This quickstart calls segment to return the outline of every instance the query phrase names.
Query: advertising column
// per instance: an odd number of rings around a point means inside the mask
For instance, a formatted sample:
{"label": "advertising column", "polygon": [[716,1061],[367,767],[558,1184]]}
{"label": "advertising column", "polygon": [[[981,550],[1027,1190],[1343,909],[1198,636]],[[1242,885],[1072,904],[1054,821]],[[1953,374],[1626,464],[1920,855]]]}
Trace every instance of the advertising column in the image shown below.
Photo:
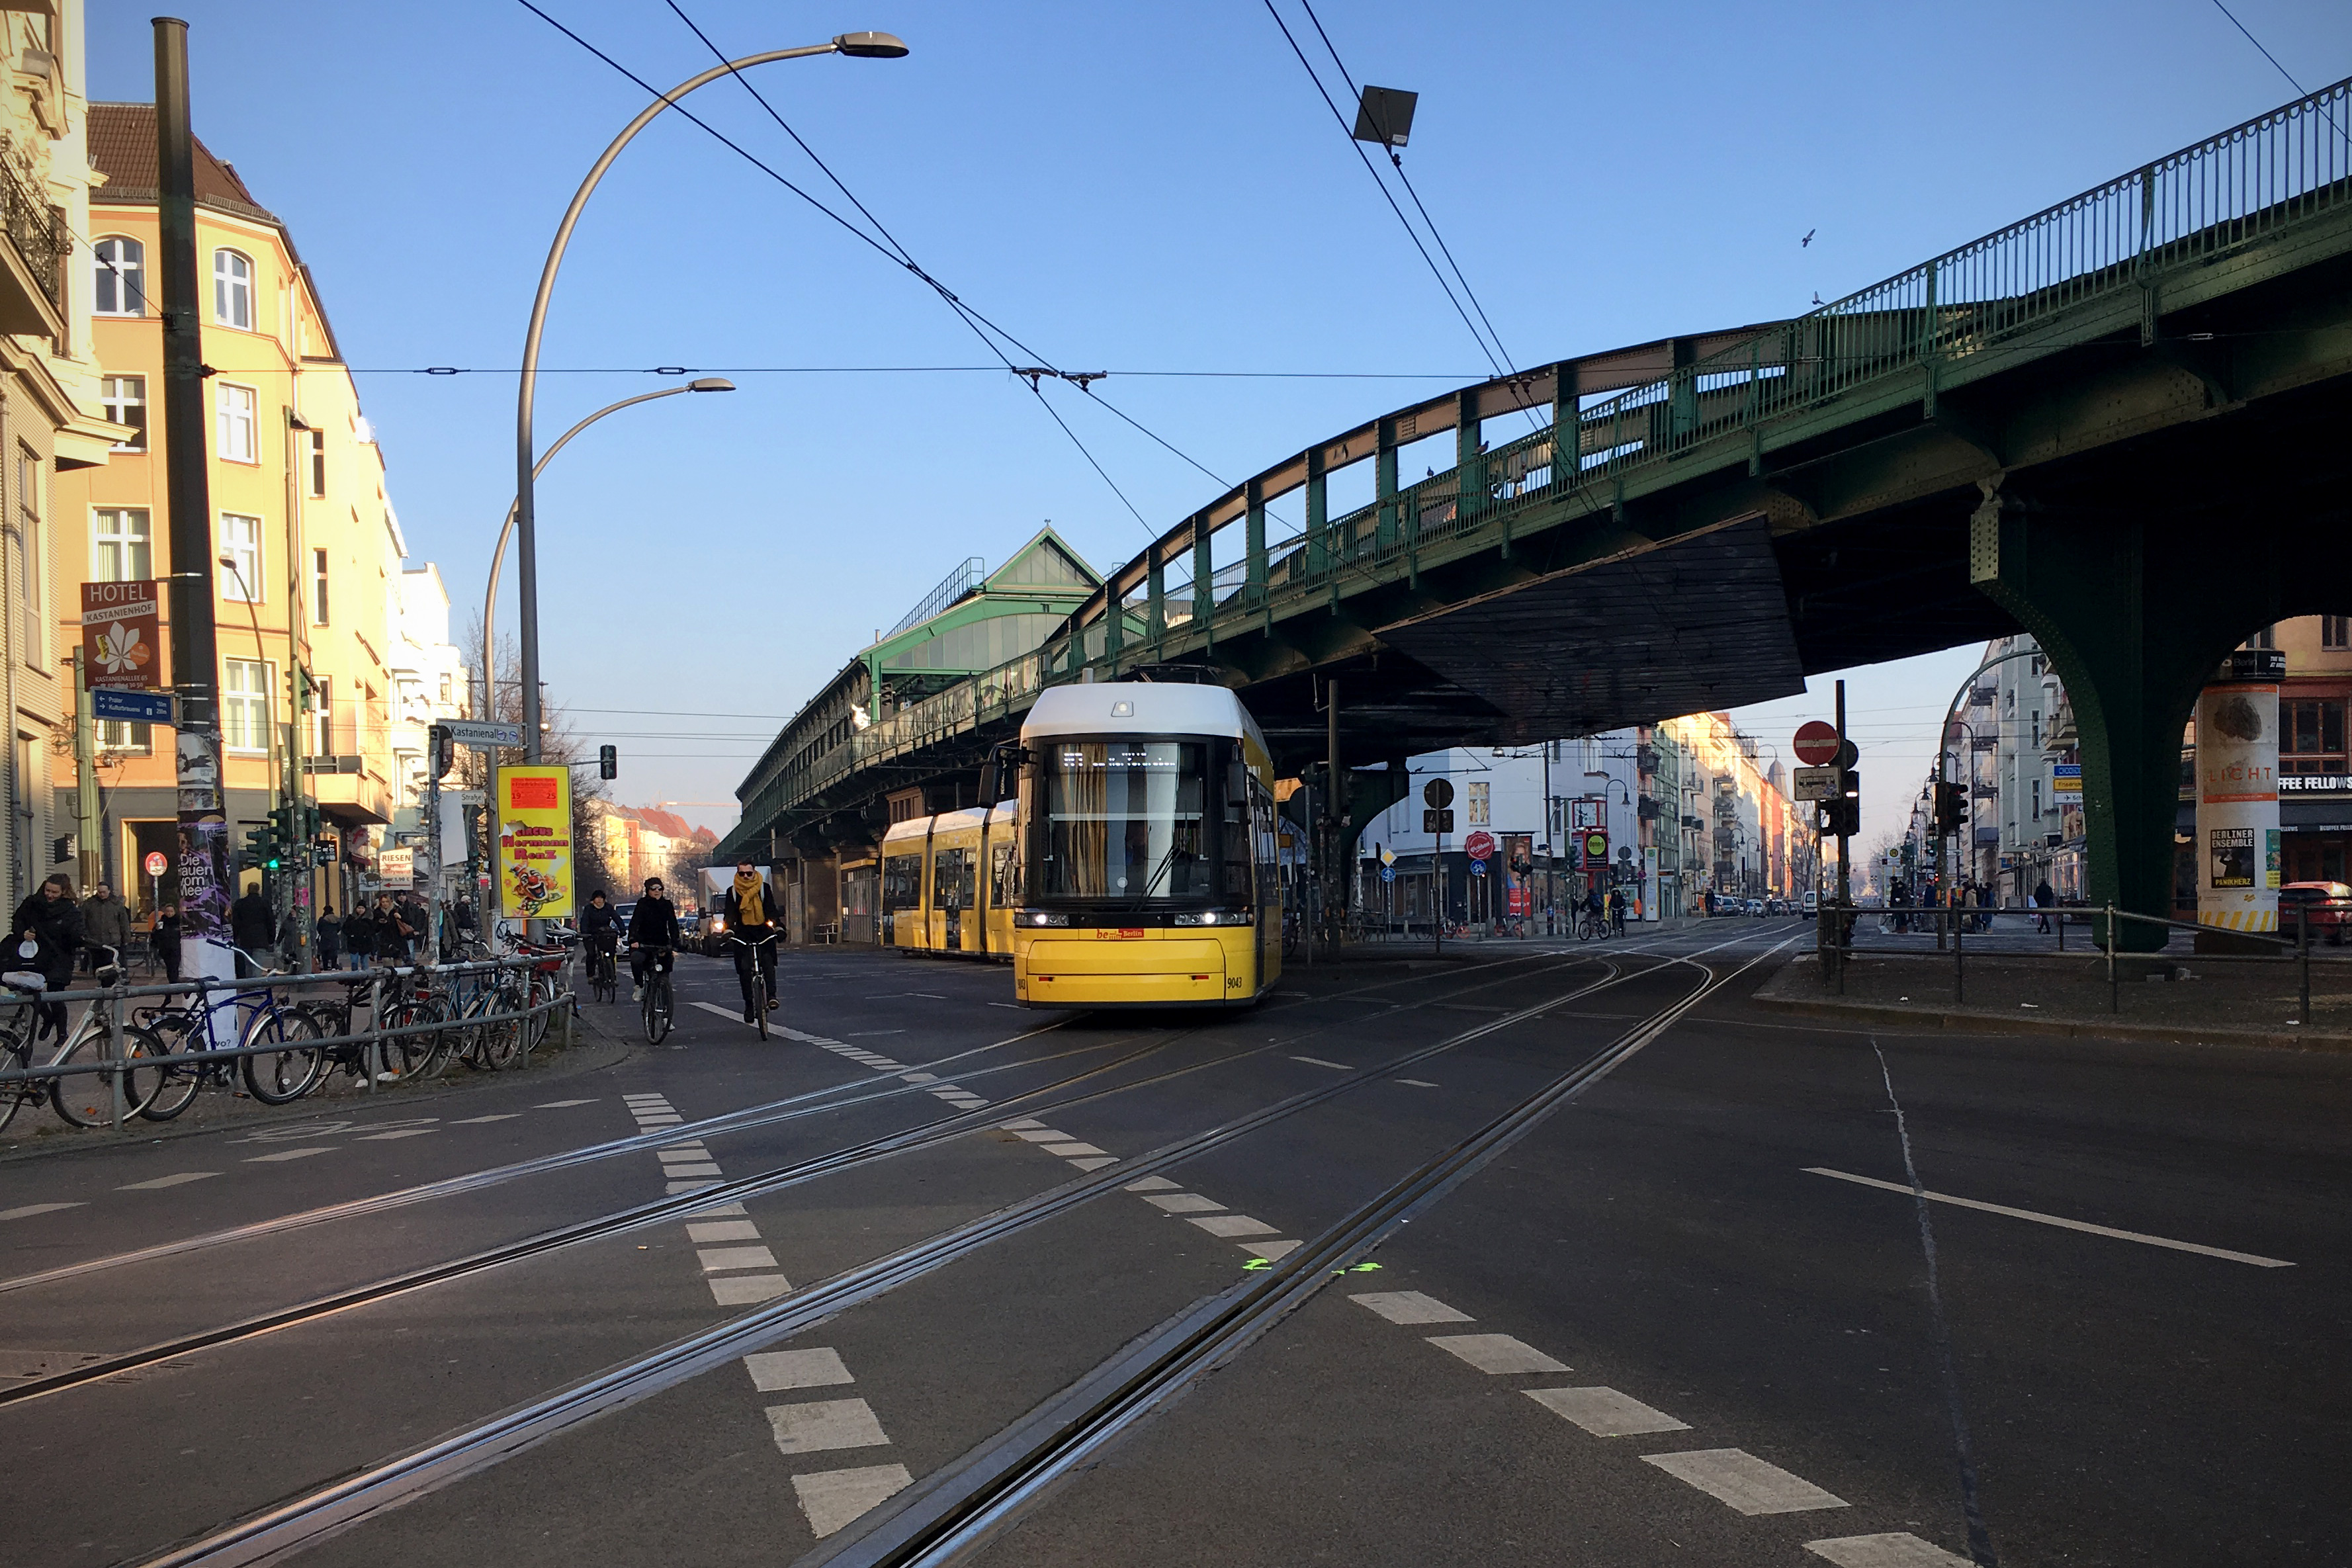
{"label": "advertising column", "polygon": [[2275,649],[2236,649],[2200,696],[2196,712],[2196,795],[2194,850],[2198,863],[2198,913],[2200,951],[2228,951],[2231,943],[2220,932],[2275,932],[2281,877],[2278,753],[2279,683],[2284,673],[2284,654]]}

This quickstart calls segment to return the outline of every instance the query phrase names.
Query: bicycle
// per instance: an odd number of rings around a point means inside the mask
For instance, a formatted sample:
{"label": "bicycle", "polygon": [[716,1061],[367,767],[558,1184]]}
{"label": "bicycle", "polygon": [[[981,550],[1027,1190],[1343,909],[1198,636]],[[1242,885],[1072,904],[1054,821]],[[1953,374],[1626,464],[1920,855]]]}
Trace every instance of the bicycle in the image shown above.
{"label": "bicycle", "polygon": [[[22,1107],[47,1099],[60,1119],[76,1127],[89,1128],[113,1121],[113,1082],[121,1080],[124,1113],[140,1113],[155,1096],[165,1069],[132,1066],[138,1059],[168,1054],[168,1047],[152,1032],[127,1024],[122,1027],[122,1066],[101,1065],[92,1071],[45,1080],[20,1081],[7,1085],[0,1101],[0,1129],[5,1129]],[[0,1067],[21,1071],[35,1066],[33,1036],[39,1018],[36,1001],[46,993],[46,978],[35,971],[13,971],[0,975],[0,984],[16,1002],[13,1019],[0,1028]],[[37,1065],[46,1067],[112,1062],[112,1001],[101,998],[92,1003],[79,1025],[61,1038],[54,1051]],[[110,963],[98,970],[100,984],[111,987],[121,983],[122,970]]]}
{"label": "bicycle", "polygon": [[1605,919],[1588,910],[1580,911],[1577,922],[1576,933],[1580,941],[1591,941],[1605,938],[1609,933]]}
{"label": "bicycle", "polygon": [[241,1075],[250,1096],[268,1104],[285,1104],[312,1090],[323,1064],[315,1026],[268,988],[235,992],[216,1000],[208,988],[200,988],[187,1002],[138,1010],[133,1021],[170,1043],[170,1055],[197,1054],[220,1048],[215,1038],[215,1018],[223,1009],[234,1009],[238,1016],[233,1037],[239,1046],[282,1045],[283,1049],[215,1062],[186,1062],[165,1066],[158,1090],[138,1114],[152,1121],[171,1121],[184,1112],[205,1085],[235,1085]]}
{"label": "bicycle", "polygon": [[761,1041],[769,1037],[768,1012],[772,1004],[765,993],[772,973],[772,945],[777,939],[773,931],[755,942],[730,932],[724,940],[726,945],[745,947],[750,959],[748,965],[739,957],[738,963],[746,1010],[753,1016]]}
{"label": "bicycle", "polygon": [[648,1044],[659,1045],[669,1030],[673,1017],[674,1005],[669,973],[674,958],[674,950],[666,946],[648,948],[633,943],[633,950],[646,952],[653,961],[641,988],[641,1008]]}
{"label": "bicycle", "polygon": [[615,947],[610,940],[599,940],[591,948],[589,969],[593,998],[598,1002],[610,1004],[617,1002],[618,978]]}

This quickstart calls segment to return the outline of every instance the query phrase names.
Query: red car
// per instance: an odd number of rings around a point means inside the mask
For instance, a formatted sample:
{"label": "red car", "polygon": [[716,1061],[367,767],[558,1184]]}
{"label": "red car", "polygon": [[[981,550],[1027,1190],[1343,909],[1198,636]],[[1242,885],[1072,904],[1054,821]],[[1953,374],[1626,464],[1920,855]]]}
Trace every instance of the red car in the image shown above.
{"label": "red car", "polygon": [[2342,945],[2347,927],[2352,927],[2352,884],[2327,881],[2305,881],[2286,884],[2279,893],[2280,933],[2294,936],[2298,910],[2305,911],[2315,938],[2324,932],[2330,945]]}

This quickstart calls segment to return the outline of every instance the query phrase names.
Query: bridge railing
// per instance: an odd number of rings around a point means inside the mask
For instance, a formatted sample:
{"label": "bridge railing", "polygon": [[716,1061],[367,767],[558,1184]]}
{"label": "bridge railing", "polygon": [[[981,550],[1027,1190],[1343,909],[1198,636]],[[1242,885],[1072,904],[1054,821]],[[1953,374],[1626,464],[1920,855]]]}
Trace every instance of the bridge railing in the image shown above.
{"label": "bridge railing", "polygon": [[[1549,424],[1340,517],[1265,546],[1255,587],[1248,561],[1235,562],[1211,574],[1209,628],[1227,611],[1261,611],[1272,595],[1409,562],[1419,549],[1477,531],[1517,509],[1580,492],[1621,494],[1625,482],[1705,444],[1745,432],[1759,440],[1764,424],[1910,377],[1929,402],[1947,365],[1964,374],[2068,312],[2140,296],[2145,331],[2152,331],[2165,276],[2207,264],[2352,200],[2352,79],[2344,80],[2213,136],[1813,311],[1747,338],[1658,379],[1575,407],[1572,442]],[[1040,689],[1110,654],[1108,614],[1023,656],[898,710],[806,767],[783,773],[745,803],[745,822],[770,819],[846,775],[1023,710]],[[1117,604],[1123,650],[1133,650],[1151,615],[1140,584]],[[1172,596],[1162,585],[1157,616],[1161,631],[1195,626],[1193,585]]]}

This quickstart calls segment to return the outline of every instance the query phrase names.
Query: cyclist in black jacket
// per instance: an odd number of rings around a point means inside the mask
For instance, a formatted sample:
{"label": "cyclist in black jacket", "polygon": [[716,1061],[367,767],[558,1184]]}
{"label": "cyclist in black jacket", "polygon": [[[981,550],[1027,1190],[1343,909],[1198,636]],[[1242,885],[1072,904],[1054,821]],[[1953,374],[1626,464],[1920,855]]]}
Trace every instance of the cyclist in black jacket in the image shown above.
{"label": "cyclist in black jacket", "polygon": [[592,956],[614,953],[622,932],[616,911],[609,903],[604,890],[600,889],[593,893],[580,918],[580,931]]}
{"label": "cyclist in black jacket", "polygon": [[640,1000],[648,966],[656,964],[666,972],[679,937],[675,905],[666,897],[664,884],[658,878],[646,879],[643,896],[633,910],[627,934],[631,951],[633,1001]]}

